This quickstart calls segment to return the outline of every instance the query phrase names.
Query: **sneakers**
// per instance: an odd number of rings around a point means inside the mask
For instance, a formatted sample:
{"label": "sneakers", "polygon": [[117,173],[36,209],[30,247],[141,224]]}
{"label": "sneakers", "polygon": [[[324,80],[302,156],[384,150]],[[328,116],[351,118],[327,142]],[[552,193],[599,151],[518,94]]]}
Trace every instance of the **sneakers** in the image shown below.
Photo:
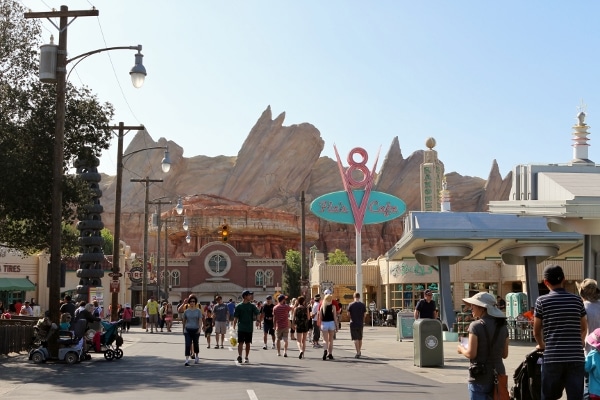
{"label": "sneakers", "polygon": [[281,352],[280,354],[278,351],[277,356],[281,356]]}
{"label": "sneakers", "polygon": [[237,357],[237,362],[240,363],[242,363],[242,357],[240,356]]}
{"label": "sneakers", "polygon": [[271,349],[275,349],[275,344],[273,343],[271,347]]}
{"label": "sneakers", "polygon": [[266,344],[263,346],[263,350],[267,350],[267,346]]}
{"label": "sneakers", "polygon": [[247,364],[249,363],[249,360],[246,356],[244,363]]}
{"label": "sneakers", "polygon": [[330,360],[334,360],[334,356],[333,358],[332,354],[330,354],[326,357]]}
{"label": "sneakers", "polygon": [[284,353],[283,357],[288,357],[287,353]]}
{"label": "sneakers", "polygon": [[188,367],[189,366],[189,362],[187,359],[184,364],[184,366]]}
{"label": "sneakers", "polygon": [[196,357],[194,362],[195,364],[199,364],[199,357]]}

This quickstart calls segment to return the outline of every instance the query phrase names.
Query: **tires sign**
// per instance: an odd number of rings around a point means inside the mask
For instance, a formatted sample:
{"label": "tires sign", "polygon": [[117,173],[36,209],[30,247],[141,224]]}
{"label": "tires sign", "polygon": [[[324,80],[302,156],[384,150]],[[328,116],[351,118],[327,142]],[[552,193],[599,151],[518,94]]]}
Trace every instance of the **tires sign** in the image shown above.
{"label": "tires sign", "polygon": [[128,274],[130,279],[132,282],[137,284],[142,282],[143,278],[143,268],[141,267],[132,267]]}

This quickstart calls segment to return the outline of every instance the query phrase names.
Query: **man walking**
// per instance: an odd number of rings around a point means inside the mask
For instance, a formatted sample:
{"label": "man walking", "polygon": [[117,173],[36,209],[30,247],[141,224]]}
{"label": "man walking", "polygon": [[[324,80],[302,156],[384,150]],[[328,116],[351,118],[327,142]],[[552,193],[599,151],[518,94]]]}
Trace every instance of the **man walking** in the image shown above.
{"label": "man walking", "polygon": [[544,351],[542,369],[542,400],[555,400],[561,398],[564,389],[568,400],[578,400],[583,398],[584,384],[584,353],[583,349],[587,332],[587,321],[585,308],[581,297],[567,292],[564,287],[565,274],[559,265],[547,265],[544,270],[544,283],[550,290],[549,294],[540,296],[536,301],[533,326],[533,331],[537,344],[536,348]]}
{"label": "man walking", "polygon": [[263,328],[263,338],[264,344],[263,349],[266,350],[267,346],[268,337],[270,334],[272,341],[272,349],[276,348],[275,347],[275,336],[274,323],[273,312],[275,305],[272,300],[272,296],[270,295],[266,297],[266,302],[262,307],[260,311]]}
{"label": "man walking", "polygon": [[431,290],[428,289],[424,291],[424,298],[418,301],[414,312],[414,316],[415,320],[422,318],[437,319],[437,313],[435,301],[432,300],[433,294]]}
{"label": "man walking", "polygon": [[318,348],[323,347],[319,344],[320,334],[320,328],[317,322],[318,315],[320,306],[320,302],[321,298],[319,293],[314,296],[314,303],[311,312],[313,331],[313,348]]}
{"label": "man walking", "polygon": [[213,309],[214,324],[215,330],[215,338],[216,344],[214,348],[219,348],[219,337],[220,339],[220,348],[223,349],[224,347],[224,339],[227,328],[227,324],[229,317],[229,313],[227,305],[223,303],[222,297],[219,294],[216,299],[217,303]]}
{"label": "man walking", "polygon": [[254,317],[259,315],[259,311],[256,306],[252,303],[253,296],[253,292],[246,290],[242,292],[242,297],[243,301],[236,306],[234,314],[233,329],[235,330],[237,325],[238,339],[238,353],[237,362],[242,364],[242,353],[243,347],[245,344],[245,363],[249,363],[249,352],[252,341]]}
{"label": "man walking", "polygon": [[350,327],[351,339],[354,341],[356,352],[355,358],[360,358],[362,345],[363,333],[364,322],[367,310],[365,304],[360,301],[360,293],[356,292],[354,295],[354,301],[350,303],[347,309],[347,313],[350,320]]}
{"label": "man walking", "polygon": [[150,332],[153,333],[155,328],[158,333],[158,325],[157,327],[159,312],[159,305],[152,295],[147,302],[148,322],[150,326]]}
{"label": "man walking", "polygon": [[288,337],[290,329],[289,322],[289,313],[291,310],[291,308],[286,302],[287,297],[283,294],[278,295],[278,305],[274,306],[273,312],[274,324],[277,341],[276,340],[277,351],[277,355],[281,357],[281,340],[285,341],[284,342],[284,352],[283,356],[287,358],[288,341]]}

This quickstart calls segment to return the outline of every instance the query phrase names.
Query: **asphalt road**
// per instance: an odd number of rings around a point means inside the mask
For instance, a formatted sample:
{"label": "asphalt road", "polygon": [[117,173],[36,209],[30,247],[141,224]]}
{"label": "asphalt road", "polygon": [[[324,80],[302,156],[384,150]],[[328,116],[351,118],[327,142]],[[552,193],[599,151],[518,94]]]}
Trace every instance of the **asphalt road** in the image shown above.
{"label": "asphalt road", "polygon": [[[132,328],[132,332],[124,334],[124,357],[120,360],[106,361],[102,354],[92,354],[92,360],[70,365],[58,362],[33,364],[24,353],[0,358],[0,398],[5,399],[40,399],[49,400],[74,398],[99,399],[157,399],[184,398],[272,400],[319,399],[335,400],[404,398],[418,400],[468,398],[466,382],[468,362],[456,353],[456,342],[444,342],[444,366],[435,368],[414,366],[414,344],[411,339],[398,342],[395,327],[365,327],[365,340],[361,359],[354,359],[354,346],[346,323],[335,342],[334,352],[335,360],[322,361],[322,349],[314,349],[308,344],[305,359],[298,359],[297,342],[291,340],[287,358],[277,356],[276,350],[262,350],[262,332],[255,332],[249,364],[238,365],[235,361],[238,352],[226,344],[224,349],[207,349],[205,339],[201,337],[200,364],[184,367],[184,340],[180,325],[175,327],[173,332],[152,334],[144,332],[139,328]],[[533,348],[533,343],[518,343],[511,347],[509,357],[506,362],[509,378],[516,367]]]}

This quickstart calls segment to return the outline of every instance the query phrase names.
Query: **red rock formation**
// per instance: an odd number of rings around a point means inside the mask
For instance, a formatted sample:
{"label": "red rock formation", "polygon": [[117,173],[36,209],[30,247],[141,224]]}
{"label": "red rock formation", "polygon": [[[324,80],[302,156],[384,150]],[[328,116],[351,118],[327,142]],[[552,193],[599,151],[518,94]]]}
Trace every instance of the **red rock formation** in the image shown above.
{"label": "red rock formation", "polygon": [[[126,154],[139,149],[168,145],[173,163],[169,174],[161,173],[159,165],[163,155],[160,151],[141,152],[127,158],[123,177],[122,216],[121,238],[138,254],[142,253],[144,218],[144,184],[130,182],[130,178],[164,179],[164,183],[150,185],[150,200],[165,196],[173,201],[171,208],[163,206],[162,210],[172,221],[168,223],[172,245],[168,249],[170,257],[198,248],[210,241],[218,239],[218,227],[225,218],[233,230],[230,243],[242,252],[249,252],[259,257],[283,258],[287,249],[300,249],[300,195],[304,190],[306,201],[306,250],[314,244],[323,252],[333,252],[337,247],[353,258],[355,253],[354,226],[333,223],[315,218],[309,211],[310,201],[323,194],[344,189],[335,160],[319,156],[323,148],[323,141],[318,130],[310,124],[283,126],[285,113],[273,120],[269,106],[258,120],[236,157],[219,156],[215,157],[198,156],[185,158],[181,147],[162,138],[155,142],[146,131],[138,132],[126,150]],[[392,194],[406,201],[408,210],[420,210],[419,171],[424,152],[420,149],[404,159],[397,136],[394,137],[377,175],[373,190]],[[495,160],[487,181],[477,177],[463,176],[455,172],[447,174],[447,181],[451,196],[452,211],[486,211],[488,201],[509,199],[511,175],[501,179]],[[362,255],[364,259],[384,254],[400,239],[402,232],[402,218],[380,224],[363,226],[362,235]],[[101,183],[103,191],[102,203],[104,207],[103,221],[108,229],[113,228],[115,183],[113,177],[104,176]],[[182,217],[177,217],[173,209],[178,195],[187,197],[186,214],[195,219],[197,231],[191,244],[185,242],[185,233],[181,227]],[[150,252],[155,252],[156,236],[149,241]]]}

